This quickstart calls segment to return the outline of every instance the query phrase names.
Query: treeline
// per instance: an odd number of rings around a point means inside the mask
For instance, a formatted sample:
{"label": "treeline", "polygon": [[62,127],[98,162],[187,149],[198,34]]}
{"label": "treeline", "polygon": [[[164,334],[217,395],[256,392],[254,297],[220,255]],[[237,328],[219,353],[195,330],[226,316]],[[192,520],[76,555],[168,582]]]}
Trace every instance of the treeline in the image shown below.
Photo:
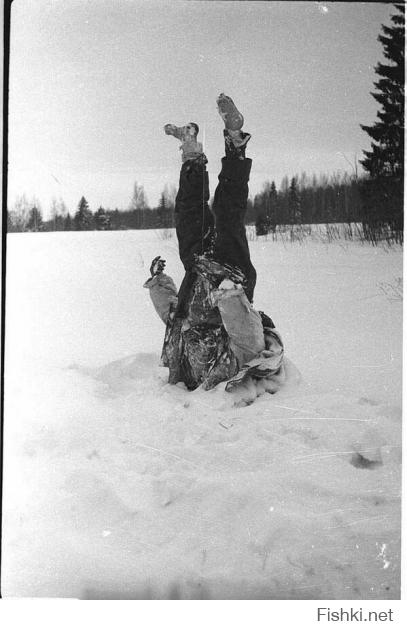
{"label": "treeline", "polygon": [[359,222],[362,218],[362,208],[360,194],[360,188],[361,180],[355,175],[336,173],[330,176],[324,175],[310,177],[305,172],[302,175],[283,179],[278,191],[274,181],[264,183],[262,192],[255,196],[252,211],[252,218],[256,226],[257,235],[266,234],[275,230],[276,226],[344,222],[348,223]]}
{"label": "treeline", "polygon": [[[278,225],[344,222],[356,222],[361,220],[360,179],[344,174],[309,176],[305,173],[292,178],[284,177],[278,190],[274,181],[264,183],[262,191],[249,200],[246,216],[246,225],[256,225],[256,231],[259,235],[268,233]],[[128,209],[124,210],[99,207],[96,211],[92,212],[85,197],[81,198],[75,212],[71,213],[62,199],[52,201],[50,210],[51,218],[45,221],[39,202],[34,199],[30,202],[23,196],[17,199],[13,207],[7,214],[7,227],[9,232],[80,231],[91,230],[155,229],[175,227],[175,204],[176,190],[175,186],[166,186],[161,194],[158,206],[150,208],[143,187],[136,182]]]}
{"label": "treeline", "polygon": [[39,232],[72,231],[109,230],[140,229],[156,229],[164,227],[172,227],[174,223],[173,208],[150,208],[130,210],[108,209],[100,207],[94,213],[90,209],[86,198],[82,197],[79,204],[78,210],[73,216],[69,211],[65,214],[57,214],[51,219],[43,220],[41,208],[37,206],[31,207],[25,217],[13,211],[7,213],[7,232]]}
{"label": "treeline", "polygon": [[176,191],[175,186],[165,186],[161,194],[158,206],[150,208],[143,187],[136,182],[134,186],[134,191],[128,209],[124,210],[100,207],[93,213],[85,197],[81,198],[75,212],[71,213],[62,199],[52,199],[50,211],[51,218],[45,220],[39,201],[35,197],[29,202],[24,194],[17,198],[12,208],[7,211],[7,232],[14,232],[84,231],[95,230],[152,229],[175,226],[174,214]]}

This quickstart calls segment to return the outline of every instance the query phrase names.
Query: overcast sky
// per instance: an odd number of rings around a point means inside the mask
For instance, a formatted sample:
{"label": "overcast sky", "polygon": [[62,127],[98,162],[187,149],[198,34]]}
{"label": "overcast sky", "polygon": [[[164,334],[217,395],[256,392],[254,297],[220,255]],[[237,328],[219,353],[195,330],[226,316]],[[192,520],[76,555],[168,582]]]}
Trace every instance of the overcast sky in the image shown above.
{"label": "overcast sky", "polygon": [[9,206],[19,194],[38,197],[46,215],[53,196],[63,198],[72,213],[83,194],[94,211],[98,206],[128,208],[135,180],[144,185],[150,205],[155,205],[166,182],[177,184],[180,161],[179,142],[163,133],[162,126],[168,122],[181,125],[191,120],[199,123],[209,164],[212,194],[223,151],[222,124],[216,109],[216,97],[222,91],[232,96],[245,117],[245,129],[253,134],[246,153],[253,158],[250,194],[257,193],[265,180],[275,180],[278,187],[284,175],[351,170],[349,163],[370,143],[358,123],[373,123],[378,106],[370,94],[375,78],[374,67],[382,57],[382,47],[377,39],[382,23],[388,23],[394,8],[387,3],[351,2],[233,2],[166,0],[13,0],[11,22],[9,148]]}

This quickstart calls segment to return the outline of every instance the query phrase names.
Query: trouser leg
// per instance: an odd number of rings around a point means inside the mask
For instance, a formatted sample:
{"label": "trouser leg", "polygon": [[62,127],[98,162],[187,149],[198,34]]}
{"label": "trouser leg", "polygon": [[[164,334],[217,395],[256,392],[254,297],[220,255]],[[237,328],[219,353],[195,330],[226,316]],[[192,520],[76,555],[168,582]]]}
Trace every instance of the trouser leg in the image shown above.
{"label": "trouser leg", "polygon": [[198,163],[185,162],[182,166],[180,175],[179,188],[175,204],[176,233],[178,240],[180,258],[186,271],[185,275],[180,287],[179,292],[177,315],[179,317],[185,316],[187,309],[187,301],[196,275],[192,270],[195,255],[200,255],[209,247],[213,234],[214,218],[208,206],[209,194],[209,187],[208,174],[204,164]]}
{"label": "trouser leg", "polygon": [[246,276],[247,284],[245,291],[249,301],[253,302],[253,295],[256,282],[256,271],[251,261],[244,220],[247,208],[248,190],[248,184],[252,160],[247,158],[243,160],[224,158],[222,160],[222,168],[218,178],[219,182],[215,192],[213,207],[215,218],[216,237],[214,249],[214,256],[219,262],[226,263],[239,267]]}
{"label": "trouser leg", "polygon": [[176,230],[179,246],[179,255],[186,271],[192,268],[195,253],[201,255],[209,243],[214,224],[214,218],[208,207],[209,193],[208,172],[203,164],[187,162],[181,168],[178,192],[175,203]]}

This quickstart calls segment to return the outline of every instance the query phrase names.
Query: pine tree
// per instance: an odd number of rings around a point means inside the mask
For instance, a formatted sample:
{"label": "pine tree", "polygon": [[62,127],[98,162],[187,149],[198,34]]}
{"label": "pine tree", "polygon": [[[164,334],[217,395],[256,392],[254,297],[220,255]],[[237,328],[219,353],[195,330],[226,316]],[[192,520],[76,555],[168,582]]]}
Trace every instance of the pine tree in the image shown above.
{"label": "pine tree", "polygon": [[95,214],[94,218],[95,222],[95,226],[97,230],[109,230],[110,228],[110,218],[103,207],[99,207],[99,208]]}
{"label": "pine tree", "polygon": [[404,4],[393,4],[398,13],[391,16],[392,26],[381,25],[383,33],[377,37],[383,46],[383,53],[389,64],[378,63],[374,70],[380,79],[374,83],[376,90],[372,95],[381,107],[377,113],[378,120],[371,126],[361,124],[361,128],[372,138],[371,151],[364,151],[365,158],[359,161],[370,176],[361,186],[366,219],[369,224],[376,225],[386,223],[396,230],[401,230],[403,221],[404,142],[404,75],[405,65],[404,54],[405,36],[404,32],[405,16]]}
{"label": "pine tree", "polygon": [[277,222],[278,206],[278,196],[274,180],[271,183],[268,181],[264,183],[262,192],[256,195],[254,200],[255,216],[256,233],[258,236],[267,234],[272,231],[275,231]]}
{"label": "pine tree", "polygon": [[33,206],[30,210],[27,225],[27,230],[35,232],[42,230],[42,215],[41,211],[37,206]]}
{"label": "pine tree", "polygon": [[112,229],[117,230],[122,229],[121,222],[121,217],[118,208],[117,208],[112,212],[110,213],[110,217],[111,225]]}
{"label": "pine tree", "polygon": [[374,70],[381,78],[374,84],[378,91],[371,93],[382,109],[377,112],[379,120],[373,126],[361,125],[362,129],[372,138],[371,151],[364,151],[366,158],[360,162],[372,177],[387,175],[394,176],[403,176],[404,138],[404,46],[405,41],[404,28],[404,5],[395,3],[395,6],[402,15],[393,15],[391,19],[395,25],[390,27],[382,25],[383,35],[379,35],[378,39],[383,45],[384,49],[383,54],[390,61],[391,65],[378,63]]}
{"label": "pine tree", "polygon": [[297,187],[297,182],[295,177],[293,177],[290,184],[288,200],[289,206],[289,218],[291,224],[301,224],[301,218],[300,201],[298,192]]}
{"label": "pine tree", "polygon": [[261,193],[255,195],[254,200],[254,207],[256,219],[255,222],[256,235],[259,236],[267,235],[269,231],[267,214],[266,197],[268,193],[265,194],[265,190],[270,185],[266,182],[263,189]]}
{"label": "pine tree", "polygon": [[257,215],[256,221],[255,223],[256,235],[258,236],[267,235],[269,232],[269,227],[267,217],[265,213],[265,212],[260,210]]}
{"label": "pine tree", "polygon": [[167,208],[166,221],[166,227],[175,227],[175,203],[177,195],[177,189],[175,185],[165,184],[162,195],[164,195],[166,210]]}
{"label": "pine tree", "polygon": [[162,192],[160,196],[159,204],[157,208],[157,227],[162,228],[167,227],[167,222],[168,224],[167,217],[168,213],[167,208],[166,198],[164,192]]}
{"label": "pine tree", "polygon": [[273,180],[271,184],[268,196],[268,200],[267,215],[269,229],[272,231],[275,231],[277,222],[278,210],[278,196],[275,183]]}
{"label": "pine tree", "polygon": [[64,219],[64,225],[63,229],[66,231],[71,231],[72,229],[72,220],[71,216],[69,212],[67,212],[67,214],[65,218]]}
{"label": "pine tree", "polygon": [[92,213],[89,209],[88,201],[83,196],[78,205],[78,210],[75,215],[74,220],[75,230],[91,230],[93,226],[93,217]]}

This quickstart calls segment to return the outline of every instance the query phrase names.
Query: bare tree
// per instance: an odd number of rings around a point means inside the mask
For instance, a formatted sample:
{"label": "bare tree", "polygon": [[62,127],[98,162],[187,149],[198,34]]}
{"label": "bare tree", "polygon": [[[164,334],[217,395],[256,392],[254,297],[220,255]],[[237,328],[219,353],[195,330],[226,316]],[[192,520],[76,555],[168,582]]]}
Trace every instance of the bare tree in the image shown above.
{"label": "bare tree", "polygon": [[148,207],[147,198],[144,189],[143,185],[138,184],[135,180],[133,191],[133,195],[130,202],[129,207],[130,210],[144,210]]}
{"label": "bare tree", "polygon": [[175,185],[173,184],[165,184],[163,191],[166,207],[172,209],[172,211],[175,207],[175,202],[177,194],[177,189]]}
{"label": "bare tree", "polygon": [[50,210],[50,214],[51,220],[53,223],[53,228],[55,232],[57,228],[57,220],[59,208],[58,207],[58,203],[55,197],[53,197],[51,201]]}
{"label": "bare tree", "polygon": [[135,180],[133,191],[133,195],[130,202],[129,206],[129,210],[133,212],[135,216],[135,226],[137,230],[143,227],[145,222],[145,218],[144,213],[148,206],[147,200],[143,185],[138,184]]}
{"label": "bare tree", "polygon": [[341,152],[342,156],[351,167],[353,172],[353,176],[354,180],[358,180],[358,165],[359,161],[357,155],[357,153],[354,154],[353,159],[353,165],[352,163],[345,154]]}
{"label": "bare tree", "polygon": [[8,213],[8,231],[17,231],[21,232],[26,230],[30,212],[30,205],[25,194],[16,197],[15,201],[11,209]]}

